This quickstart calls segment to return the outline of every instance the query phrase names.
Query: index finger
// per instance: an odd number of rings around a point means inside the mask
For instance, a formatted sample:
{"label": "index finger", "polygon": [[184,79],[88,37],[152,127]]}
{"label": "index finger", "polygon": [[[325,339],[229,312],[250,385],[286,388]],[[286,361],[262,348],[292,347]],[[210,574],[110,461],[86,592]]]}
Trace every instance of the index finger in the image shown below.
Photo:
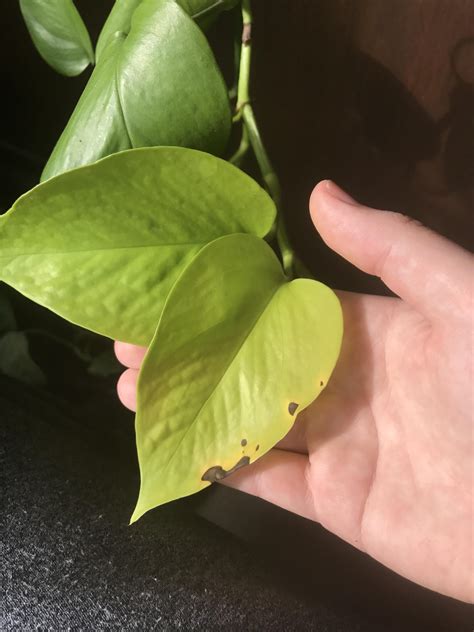
{"label": "index finger", "polygon": [[146,348],[118,341],[115,341],[114,347],[115,355],[120,363],[129,368],[136,369],[140,368],[147,351]]}

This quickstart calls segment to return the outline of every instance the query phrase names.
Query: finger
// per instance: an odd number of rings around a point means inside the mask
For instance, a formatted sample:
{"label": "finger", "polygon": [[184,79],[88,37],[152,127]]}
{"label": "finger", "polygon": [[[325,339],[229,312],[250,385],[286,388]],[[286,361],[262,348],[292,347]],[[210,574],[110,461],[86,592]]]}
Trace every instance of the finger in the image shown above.
{"label": "finger", "polygon": [[137,386],[139,371],[134,369],[127,369],[120,377],[117,384],[117,390],[118,396],[122,404],[131,411],[136,412],[137,404]]}
{"label": "finger", "polygon": [[452,316],[459,308],[465,308],[470,299],[473,258],[467,251],[402,215],[385,211],[379,211],[360,205],[330,181],[323,181],[317,185],[311,197],[310,208],[314,224],[324,241],[334,250],[363,271],[380,277],[391,290],[426,315]]}
{"label": "finger", "polygon": [[146,348],[118,341],[116,341],[114,346],[115,354],[120,363],[129,368],[139,369],[141,365],[147,350]]}
{"label": "finger", "polygon": [[222,481],[223,484],[261,498],[292,512],[312,520],[317,520],[311,491],[307,479],[307,473],[309,466],[308,457],[277,449],[273,449],[254,463],[237,471]]}

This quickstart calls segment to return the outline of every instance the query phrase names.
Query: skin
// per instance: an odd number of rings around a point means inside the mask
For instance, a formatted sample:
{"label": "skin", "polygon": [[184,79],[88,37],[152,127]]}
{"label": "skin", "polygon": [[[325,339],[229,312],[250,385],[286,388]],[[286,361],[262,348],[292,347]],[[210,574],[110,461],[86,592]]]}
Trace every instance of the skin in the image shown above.
{"label": "skin", "polygon": [[[259,497],[315,521],[400,574],[431,589],[464,601],[473,601],[473,388],[472,323],[474,259],[469,253],[403,215],[360,206],[333,183],[325,180],[315,188],[309,204],[314,225],[328,246],[363,271],[378,276],[400,299],[339,292],[346,324],[341,357],[327,388],[311,406],[301,413],[289,434],[275,449],[225,480],[225,484]],[[125,407],[135,410],[137,375],[146,350],[116,342],[117,358],[128,368],[118,381],[118,394]]]}

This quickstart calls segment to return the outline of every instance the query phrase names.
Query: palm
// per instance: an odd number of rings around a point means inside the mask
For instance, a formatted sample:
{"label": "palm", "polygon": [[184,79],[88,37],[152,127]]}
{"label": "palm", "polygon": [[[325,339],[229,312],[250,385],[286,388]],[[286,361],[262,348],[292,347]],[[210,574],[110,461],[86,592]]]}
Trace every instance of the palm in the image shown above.
{"label": "palm", "polygon": [[[433,588],[439,588],[433,581],[442,567],[444,583],[449,575],[459,578],[459,570],[453,565],[458,558],[463,564],[470,551],[470,524],[469,505],[462,516],[469,493],[470,452],[468,446],[460,445],[457,436],[466,436],[466,430],[455,427],[469,417],[469,402],[465,401],[465,410],[459,415],[458,394],[463,379],[468,390],[467,376],[449,374],[447,352],[455,342],[447,340],[400,300],[342,293],[345,322],[345,340],[339,364],[327,389],[320,398],[299,417],[294,428],[279,448],[308,454],[304,485],[294,486],[291,496],[284,489],[300,468],[300,463],[289,453],[284,470],[285,454],[274,454],[282,457],[277,477],[252,477],[266,488],[261,495],[272,498],[294,498],[286,506],[319,521],[327,528],[399,572]],[[248,473],[242,473],[239,487],[251,484]],[[429,538],[435,523],[437,532],[436,540]],[[467,591],[469,578],[463,577]]]}
{"label": "palm", "polygon": [[[364,271],[379,276],[401,299],[340,293],[346,329],[340,360],[325,392],[297,418],[295,426],[276,448],[246,468],[238,471],[223,482],[314,520],[403,575],[433,589],[467,600],[472,599],[472,481],[473,475],[472,390],[472,257],[461,249],[396,214],[379,212],[360,206],[329,182],[317,186],[311,202],[313,221],[327,245]],[[137,373],[145,350],[118,344],[118,359],[131,368],[119,381],[119,396],[129,408],[135,406]]]}

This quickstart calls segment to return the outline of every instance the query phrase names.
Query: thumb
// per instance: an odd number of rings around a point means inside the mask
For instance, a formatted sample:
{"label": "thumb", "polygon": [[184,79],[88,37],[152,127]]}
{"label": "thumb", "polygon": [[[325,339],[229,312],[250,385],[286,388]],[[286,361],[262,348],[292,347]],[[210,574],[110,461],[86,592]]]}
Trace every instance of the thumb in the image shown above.
{"label": "thumb", "polygon": [[473,266],[473,257],[465,250],[407,217],[397,213],[376,210],[360,205],[331,181],[323,181],[316,186],[310,199],[310,210],[314,225],[328,246],[363,271],[380,277],[392,291],[425,314],[431,316],[452,316],[453,311],[466,305],[470,295]]}

